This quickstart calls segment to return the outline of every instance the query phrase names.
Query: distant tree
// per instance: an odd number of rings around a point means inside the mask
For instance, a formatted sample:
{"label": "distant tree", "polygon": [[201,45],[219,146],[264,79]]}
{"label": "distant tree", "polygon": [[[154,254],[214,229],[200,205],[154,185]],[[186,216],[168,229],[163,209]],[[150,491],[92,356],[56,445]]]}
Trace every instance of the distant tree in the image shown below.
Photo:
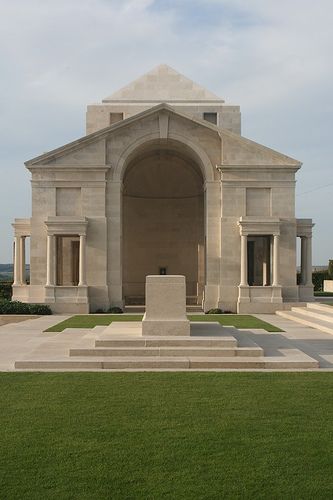
{"label": "distant tree", "polygon": [[333,279],[333,259],[330,259],[329,261],[328,268],[328,272],[330,279]]}

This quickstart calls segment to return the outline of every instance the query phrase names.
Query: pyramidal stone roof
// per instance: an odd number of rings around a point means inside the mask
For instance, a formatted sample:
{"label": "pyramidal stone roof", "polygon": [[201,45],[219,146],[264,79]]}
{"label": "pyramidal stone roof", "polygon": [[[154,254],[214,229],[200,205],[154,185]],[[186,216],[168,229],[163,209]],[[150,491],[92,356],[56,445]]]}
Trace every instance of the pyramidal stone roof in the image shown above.
{"label": "pyramidal stone roof", "polygon": [[102,102],[110,102],[121,101],[134,102],[138,101],[153,102],[180,102],[184,101],[201,102],[215,102],[223,103],[224,101],[217,96],[176,71],[168,65],[163,64],[156,67],[147,73],[126,86],[105,98]]}

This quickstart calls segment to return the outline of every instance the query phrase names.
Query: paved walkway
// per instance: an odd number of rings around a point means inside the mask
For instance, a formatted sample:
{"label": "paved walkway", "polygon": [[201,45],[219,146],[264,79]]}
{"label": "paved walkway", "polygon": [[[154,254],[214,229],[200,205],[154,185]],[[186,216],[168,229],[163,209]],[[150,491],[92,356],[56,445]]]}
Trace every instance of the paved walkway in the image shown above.
{"label": "paved walkway", "polygon": [[26,355],[34,351],[42,345],[49,339],[56,339],[58,334],[54,333],[47,333],[42,331],[59,322],[71,316],[68,315],[64,316],[56,315],[51,316],[44,316],[37,319],[32,319],[19,323],[8,324],[0,327],[0,371],[14,370],[14,362]]}
{"label": "paved walkway", "polygon": [[[45,354],[48,359],[60,357],[68,353],[69,348],[91,346],[105,328],[104,326],[87,329],[68,329],[63,332],[42,332],[47,328],[65,319],[70,316],[53,315],[25,321],[21,323],[5,325],[0,328],[0,371],[14,371],[14,362],[32,354],[33,356]],[[297,349],[317,360],[321,369],[333,371],[333,336],[312,328],[303,326],[275,315],[255,315],[259,318],[279,327],[286,331],[282,333],[269,333],[261,329],[243,330],[238,330],[232,327],[226,327],[224,335],[233,335],[238,341],[240,347],[246,347],[253,342],[264,349],[266,356],[276,356]],[[204,335],[204,329],[199,333]],[[201,328],[205,328],[204,322]]]}
{"label": "paved walkway", "polygon": [[282,333],[276,333],[272,335],[263,335],[259,341],[258,336],[262,335],[258,333],[254,340],[265,349],[265,353],[268,355],[279,346],[292,346],[302,351],[319,362],[320,368],[333,369],[333,335],[321,331],[301,324],[276,315],[266,315],[254,315],[258,318],[274,325],[285,331]]}

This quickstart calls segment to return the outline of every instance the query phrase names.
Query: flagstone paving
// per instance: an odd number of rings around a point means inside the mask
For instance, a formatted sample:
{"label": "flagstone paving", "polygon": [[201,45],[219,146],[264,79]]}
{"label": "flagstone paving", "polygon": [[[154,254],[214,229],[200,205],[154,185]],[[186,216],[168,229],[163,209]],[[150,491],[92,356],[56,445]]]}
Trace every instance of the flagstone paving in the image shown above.
{"label": "flagstone paving", "polygon": [[[53,315],[55,316],[42,317],[0,327],[0,371],[13,371],[15,361],[27,359],[39,359],[54,360],[68,358],[70,349],[88,349],[93,347],[97,339],[101,338],[108,327],[100,326],[90,329],[67,329],[62,332],[44,332],[45,329],[67,318],[65,315]],[[333,336],[309,327],[304,327],[284,318],[273,315],[256,315],[259,318],[275,325],[286,331],[279,333],[269,333],[261,329],[241,330],[231,327],[222,327],[222,337],[234,337],[237,341],[239,347],[244,348],[256,345],[264,349],[265,356],[271,359],[283,355],[287,359],[305,359],[309,357],[318,361],[320,369],[333,370]],[[192,336],[199,336],[212,335],[212,324],[209,328],[205,322],[192,327]]]}

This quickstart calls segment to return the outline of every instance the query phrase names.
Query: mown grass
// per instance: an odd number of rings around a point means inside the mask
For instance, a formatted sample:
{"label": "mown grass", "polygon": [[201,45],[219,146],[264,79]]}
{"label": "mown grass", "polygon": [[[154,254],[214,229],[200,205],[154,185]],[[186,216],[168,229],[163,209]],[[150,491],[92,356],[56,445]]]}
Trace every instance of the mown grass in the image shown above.
{"label": "mown grass", "polygon": [[1,403],[0,408],[0,497],[4,499],[155,499],[332,499],[333,483],[333,397],[333,373],[18,373],[1,373],[0,378]]}
{"label": "mown grass", "polygon": [[112,315],[106,314],[100,314],[98,315],[91,314],[87,315],[75,315],[51,327],[46,330],[48,332],[58,332],[62,331],[66,328],[92,328],[96,326],[106,326],[110,324],[114,321],[141,321],[143,316],[141,315],[136,315],[116,314]]}
{"label": "mown grass", "polygon": [[[115,321],[141,321],[143,316],[141,315],[113,314],[115,315],[92,315],[75,315],[47,329],[46,332],[60,332],[67,328],[92,328],[96,326],[108,325]],[[206,315],[189,315],[188,318],[192,321],[208,322],[217,321],[222,325],[227,326],[234,326],[237,328],[259,328],[264,329],[269,332],[281,332],[281,329],[250,315],[235,315],[231,314],[221,315]]]}
{"label": "mown grass", "polygon": [[260,320],[260,319],[250,315],[244,315],[225,314],[221,315],[188,315],[190,321],[198,321],[207,322],[212,321],[216,322],[217,321],[221,324],[225,326],[234,326],[241,329],[263,329],[269,332],[279,332],[284,331],[279,328],[267,322]]}

